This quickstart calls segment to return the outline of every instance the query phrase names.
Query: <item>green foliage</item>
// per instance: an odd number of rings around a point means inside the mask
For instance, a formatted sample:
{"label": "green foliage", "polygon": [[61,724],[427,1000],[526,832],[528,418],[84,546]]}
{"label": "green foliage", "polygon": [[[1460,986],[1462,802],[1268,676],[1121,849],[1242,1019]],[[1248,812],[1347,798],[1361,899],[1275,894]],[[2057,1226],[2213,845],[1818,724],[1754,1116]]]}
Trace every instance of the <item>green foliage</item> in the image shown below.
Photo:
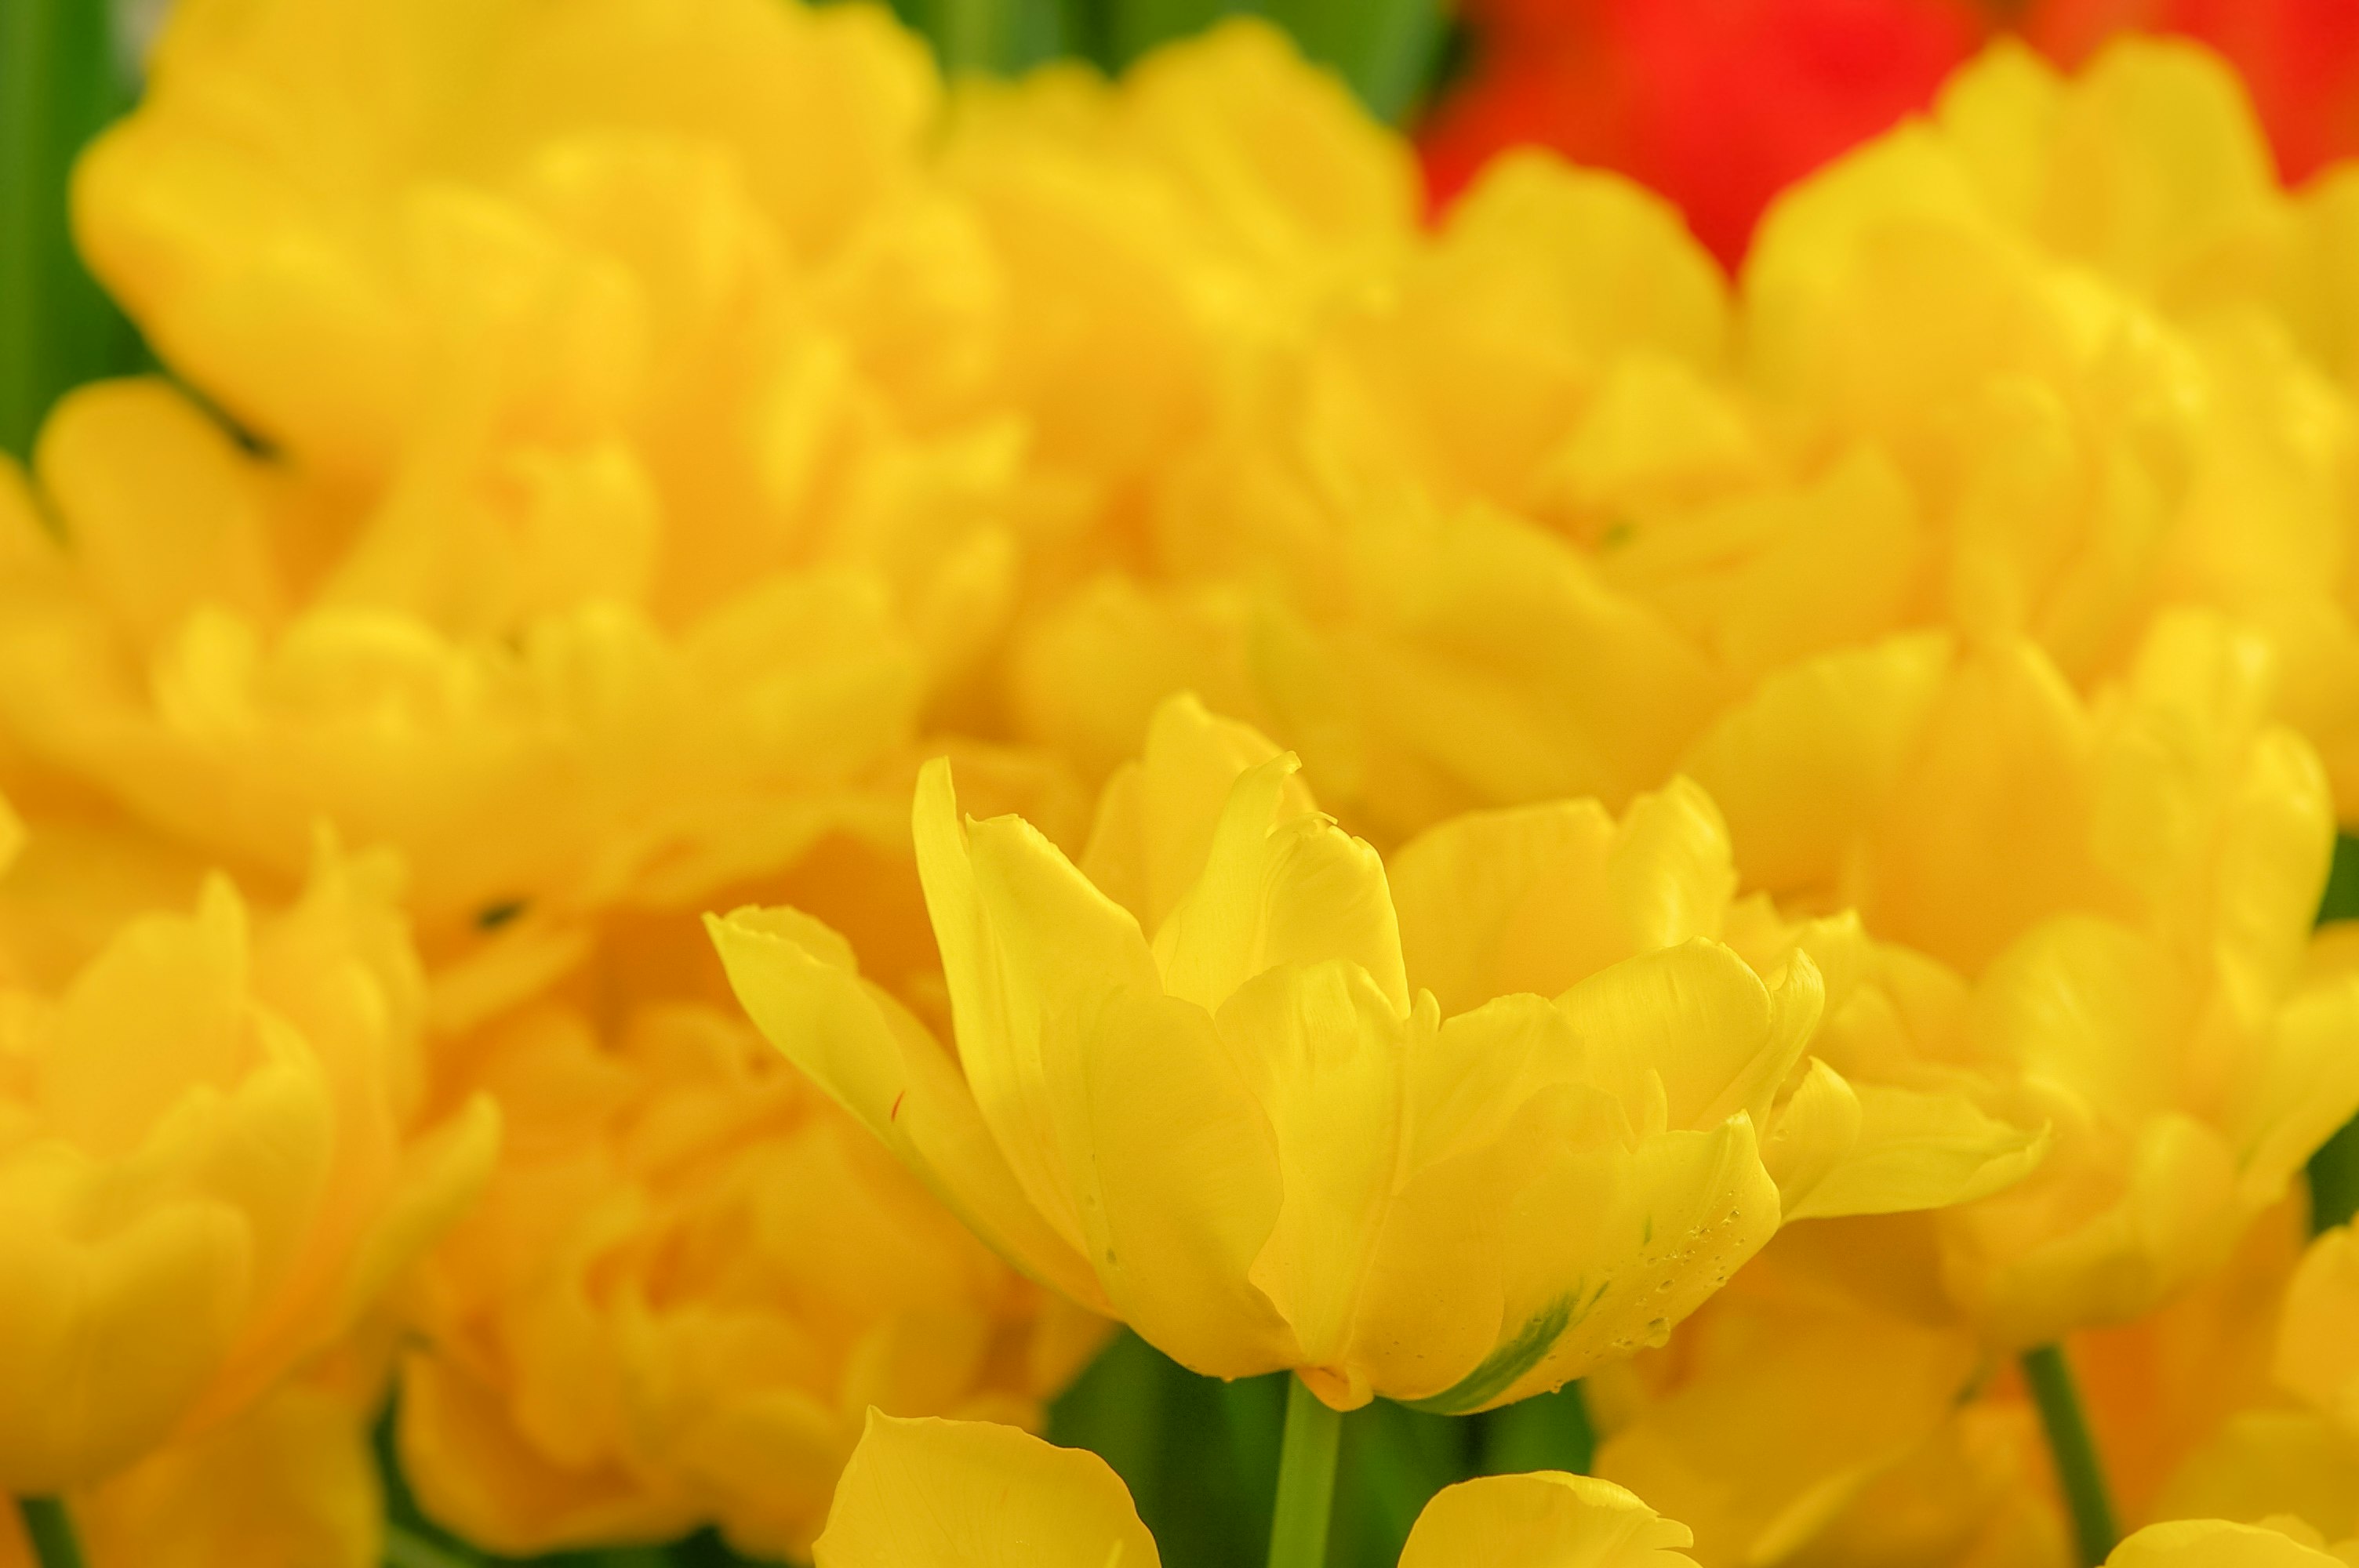
{"label": "green foliage", "polygon": [[947,69],[1016,73],[1064,54],[1087,59],[1110,70],[1122,69],[1155,47],[1201,30],[1230,15],[1261,15],[1291,33],[1310,58],[1334,69],[1378,117],[1398,124],[1424,99],[1444,62],[1449,27],[1441,0],[892,0],[902,20],[929,38]]}
{"label": "green foliage", "polygon": [[135,332],[82,267],[73,250],[68,222],[67,189],[72,159],[87,140],[125,107],[129,94],[116,55],[105,0],[0,0],[0,447],[21,458],[27,456],[42,418],[58,395],[82,382],[137,368],[144,357]]}
{"label": "green foliage", "polygon": [[[2352,1221],[2359,1213],[2359,1119],[2346,1125],[2311,1157],[2309,1166],[2313,1232],[2321,1232]],[[2359,918],[2359,838],[2346,832],[2337,838],[2330,875],[2318,914],[2319,924]],[[2349,1047],[2359,1051],[2359,1040]]]}

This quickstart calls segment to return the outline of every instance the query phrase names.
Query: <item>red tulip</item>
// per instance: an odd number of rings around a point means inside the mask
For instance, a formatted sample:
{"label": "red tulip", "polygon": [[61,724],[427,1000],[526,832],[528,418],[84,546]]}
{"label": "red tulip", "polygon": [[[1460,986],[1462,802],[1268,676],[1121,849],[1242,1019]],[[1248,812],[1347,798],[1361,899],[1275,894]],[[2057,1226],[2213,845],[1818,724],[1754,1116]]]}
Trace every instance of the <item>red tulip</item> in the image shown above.
{"label": "red tulip", "polygon": [[1479,38],[1476,70],[1462,89],[1437,107],[1421,136],[1430,187],[1438,204],[1456,193],[1492,153],[1517,143],[1551,146],[1578,162],[1622,170],[1678,201],[1696,232],[1725,262],[1734,265],[1767,202],[1783,187],[1930,102],[1945,76],[1974,50],[1988,24],[1964,0],[1473,0],[1468,10]]}

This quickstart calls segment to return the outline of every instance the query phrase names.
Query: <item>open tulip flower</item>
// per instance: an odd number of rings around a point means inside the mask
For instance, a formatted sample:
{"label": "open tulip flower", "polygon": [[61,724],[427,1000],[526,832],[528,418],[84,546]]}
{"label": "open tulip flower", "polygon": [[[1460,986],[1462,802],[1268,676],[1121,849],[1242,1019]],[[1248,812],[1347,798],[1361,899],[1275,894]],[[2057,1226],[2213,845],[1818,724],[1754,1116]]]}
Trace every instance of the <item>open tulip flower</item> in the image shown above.
{"label": "open tulip flower", "polygon": [[[1848,1091],[1804,1058],[1824,1000],[1820,972],[1799,946],[1762,974],[1716,939],[1734,883],[1724,834],[1708,798],[1684,784],[1639,800],[1618,824],[1590,802],[1470,817],[1442,826],[1385,862],[1317,811],[1288,755],[1183,697],[1162,708],[1142,759],[1110,783],[1080,867],[1020,820],[961,821],[945,764],[924,775],[915,810],[919,854],[956,1022],[955,1060],[854,972],[842,941],[797,912],[744,910],[712,924],[736,990],[761,1029],[904,1155],[996,1247],[1081,1302],[1120,1317],[1186,1366],[1228,1378],[1288,1368],[1339,1410],[1380,1395],[1453,1412],[1516,1400],[1662,1337],[1776,1231],[1786,1205],[1837,1177],[1862,1119],[1822,1112]],[[1942,1125],[1923,1153],[1945,1182],[1871,1139],[1886,1181],[1853,1183],[1836,1213],[1960,1200],[2020,1175],[2027,1136],[1995,1121],[1962,1162]]]}
{"label": "open tulip flower", "polygon": [[[145,906],[121,921],[84,960],[60,964],[55,952],[12,952],[0,1046],[0,1487],[24,1496],[103,1480],[172,1438],[194,1436],[238,1414],[293,1368],[333,1342],[479,1187],[497,1144],[497,1113],[477,1099],[435,1127],[420,1129],[419,981],[383,860],[324,852],[303,896],[284,913],[259,916],[224,879],[208,880],[188,911]],[[120,879],[122,862],[38,820],[14,878],[66,889],[83,907],[48,911],[50,934],[92,908],[87,889]]]}
{"label": "open tulip flower", "polygon": [[[872,1411],[814,1554],[816,1568],[969,1568],[1017,1560],[1038,1568],[1158,1568],[1159,1555],[1120,1479],[1095,1454],[1058,1448],[1013,1428],[942,1420],[899,1420]],[[1546,1472],[1481,1478],[1446,1488],[1425,1505],[1399,1560],[1401,1568],[1479,1568],[1502,1563],[1541,1568],[1693,1568],[1680,1551],[1690,1533],[1617,1486],[1583,1476]]]}
{"label": "open tulip flower", "polygon": [[676,1535],[712,1521],[744,1552],[805,1559],[871,1405],[901,1416],[946,1415],[1038,1425],[1041,1405],[1103,1342],[1105,1325],[1020,1277],[969,1234],[858,1124],[757,1036],[731,1001],[710,945],[692,917],[613,919],[574,972],[457,1043],[455,1085],[478,1087],[499,1105],[509,1137],[482,1201],[418,1271],[410,1317],[418,1340],[403,1357],[398,1433],[405,1472],[429,1514],[469,1541],[516,1554]]}

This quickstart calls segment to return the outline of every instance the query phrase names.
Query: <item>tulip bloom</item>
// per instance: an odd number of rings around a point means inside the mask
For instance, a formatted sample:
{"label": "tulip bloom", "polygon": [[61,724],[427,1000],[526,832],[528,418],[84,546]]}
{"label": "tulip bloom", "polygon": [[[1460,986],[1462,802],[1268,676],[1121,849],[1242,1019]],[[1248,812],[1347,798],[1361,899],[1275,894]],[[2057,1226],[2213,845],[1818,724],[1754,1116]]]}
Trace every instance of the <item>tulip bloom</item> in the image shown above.
{"label": "tulip bloom", "polygon": [[969,228],[915,194],[940,86],[919,42],[871,8],[814,10],[747,0],[543,9],[362,0],[246,5],[200,0],[172,10],[141,106],[91,149],[76,177],[77,231],[92,265],[185,382],[239,427],[158,382],[86,387],[56,411],[35,455],[44,527],[9,514],[0,570],[0,716],[21,748],[232,867],[299,877],[315,820],[404,853],[422,937],[434,946],[520,904],[592,911],[677,876],[711,882],[753,842],[795,844],[914,733],[919,714],[995,635],[1011,594],[1016,434],[962,390],[926,383],[971,300]]}
{"label": "tulip bloom", "polygon": [[[873,1411],[814,1551],[816,1568],[948,1568],[1016,1554],[1039,1568],[1158,1568],[1158,1555],[1120,1479],[1093,1453],[1056,1448],[1013,1428],[938,1420],[903,1421]],[[1545,1472],[1477,1479],[1443,1489],[1423,1508],[1399,1560],[1402,1568],[1476,1568],[1494,1563],[1577,1563],[1594,1568],[1693,1568],[1680,1552],[1690,1534],[1618,1487],[1587,1477]]]}
{"label": "tulip bloom", "polygon": [[1474,70],[1434,108],[1418,136],[1433,197],[1445,201],[1467,185],[1484,163],[1516,145],[1546,146],[1576,162],[1623,171],[1673,200],[1705,243],[1733,271],[1763,208],[1781,190],[1837,155],[1929,105],[1942,80],[1969,56],[1986,24],[1964,0],[1484,0],[1467,8],[1476,38]]}
{"label": "tulip bloom", "polygon": [[2196,39],[2224,56],[2245,84],[2286,179],[2299,183],[2359,151],[2359,16],[2336,0],[2037,0],[2024,8],[2018,23],[2028,40],[2064,64],[2076,64],[2121,32],[2169,33]]}
{"label": "tulip bloom", "polygon": [[[511,1136],[480,1204],[421,1266],[405,1314],[417,1337],[402,1362],[398,1439],[404,1471],[429,1515],[472,1541],[515,1555],[680,1535],[711,1522],[747,1554],[806,1558],[867,1411],[1038,1424],[1042,1408],[1103,1341],[1105,1326],[1026,1281],[968,1234],[866,1131],[755,1034],[734,1005],[707,938],[689,915],[611,915],[561,973],[534,977],[499,1006],[481,973],[440,991],[447,1023],[462,998],[499,1009],[456,1030],[443,1052],[449,1092],[480,1091],[499,1105]],[[925,919],[905,846],[890,856],[837,846],[788,884],[864,931],[863,955],[878,973],[898,975],[893,932]]]}
{"label": "tulip bloom", "polygon": [[1386,863],[1317,812],[1289,755],[1182,697],[1161,710],[1142,762],[1116,775],[1079,868],[1020,820],[961,821],[946,763],[927,769],[914,810],[919,858],[956,1021],[956,1063],[888,998],[859,982],[843,943],[799,912],[745,910],[711,924],[734,985],[759,1027],[924,1175],[984,1238],[1077,1301],[1120,1317],[1186,1366],[1228,1378],[1288,1367],[1339,1410],[1381,1394],[1446,1411],[1473,1411],[1553,1387],[1669,1333],[1803,1203],[1850,1213],[1957,1201],[2019,1177],[2038,1138],[1998,1121],[1948,1119],[1941,1098],[1899,1095],[1893,1130],[1828,1068],[1801,1069],[1824,994],[1817,968],[1798,946],[1760,973],[1716,939],[1732,888],[1726,841],[1709,800],[1684,784],[1638,802],[1619,825],[1586,802],[1445,824]]}
{"label": "tulip bloom", "polygon": [[[13,946],[0,1061],[0,1492],[58,1492],[107,1478],[166,1443],[203,1433],[246,1408],[287,1371],[335,1339],[479,1187],[497,1143],[497,1112],[479,1098],[432,1130],[418,1130],[419,982],[384,861],[324,852],[302,897],[287,912],[257,916],[225,879],[208,879],[187,914],[138,908],[85,958],[60,964],[56,942],[124,884],[128,857],[37,817],[27,852],[0,892],[25,882],[49,948]],[[36,980],[47,967],[64,970],[54,990]]]}
{"label": "tulip bloom", "polygon": [[2256,1402],[2224,1423],[2212,1442],[2182,1468],[2165,1493],[2171,1513],[2256,1518],[2272,1515],[2294,1517],[2331,1540],[2359,1536],[2359,1364],[2353,1348],[2359,1341],[2359,1242],[2348,1226],[2323,1233],[2313,1241],[2287,1286],[2277,1327],[2272,1368],[2278,1400]]}

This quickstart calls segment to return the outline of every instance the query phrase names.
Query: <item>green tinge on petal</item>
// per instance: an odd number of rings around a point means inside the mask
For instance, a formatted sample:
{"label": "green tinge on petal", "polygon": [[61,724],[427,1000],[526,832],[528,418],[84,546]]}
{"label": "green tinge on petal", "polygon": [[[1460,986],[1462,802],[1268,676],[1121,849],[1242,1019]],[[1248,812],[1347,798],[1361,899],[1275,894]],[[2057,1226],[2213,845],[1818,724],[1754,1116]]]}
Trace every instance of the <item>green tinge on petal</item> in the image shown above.
{"label": "green tinge on petal", "polygon": [[1444,1414],[1464,1414],[1481,1408],[1511,1387],[1547,1356],[1577,1316],[1574,1297],[1567,1294],[1533,1315],[1515,1336],[1500,1345],[1464,1378],[1441,1393],[1405,1403],[1414,1410]]}

